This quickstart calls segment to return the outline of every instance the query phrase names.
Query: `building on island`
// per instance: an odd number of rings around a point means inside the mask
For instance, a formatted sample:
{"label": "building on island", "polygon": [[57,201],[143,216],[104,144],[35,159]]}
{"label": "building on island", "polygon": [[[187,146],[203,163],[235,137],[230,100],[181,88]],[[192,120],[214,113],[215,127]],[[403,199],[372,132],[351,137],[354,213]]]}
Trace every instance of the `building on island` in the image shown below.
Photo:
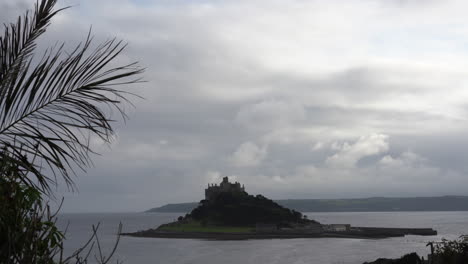
{"label": "building on island", "polygon": [[303,224],[293,224],[292,227],[293,227],[293,231],[302,233],[315,234],[319,234],[324,232],[324,228],[323,228],[322,224],[321,224],[317,222],[309,222],[311,223]]}
{"label": "building on island", "polygon": [[336,232],[341,232],[350,231],[351,227],[350,224],[329,224],[327,225],[323,225],[325,230],[327,231]]}
{"label": "building on island", "polygon": [[277,224],[273,223],[256,223],[255,232],[260,233],[273,233],[296,234],[320,234],[324,232],[324,230],[321,224],[317,222],[312,222],[307,224],[293,223],[289,223],[287,227],[281,227]]}
{"label": "building on island", "polygon": [[208,188],[206,189],[205,190],[205,200],[210,200],[214,198],[216,196],[221,193],[228,192],[234,193],[241,192],[245,192],[245,189],[243,185],[241,186],[239,182],[231,183],[229,182],[228,177],[223,177],[222,181],[219,185],[215,184],[208,184]]}

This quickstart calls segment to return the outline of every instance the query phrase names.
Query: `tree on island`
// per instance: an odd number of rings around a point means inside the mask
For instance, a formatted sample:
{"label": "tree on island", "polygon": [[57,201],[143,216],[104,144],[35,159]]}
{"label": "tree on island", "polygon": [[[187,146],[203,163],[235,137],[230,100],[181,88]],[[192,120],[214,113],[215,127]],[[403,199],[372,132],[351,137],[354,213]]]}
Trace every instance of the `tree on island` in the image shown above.
{"label": "tree on island", "polygon": [[224,192],[219,194],[214,198],[210,200],[202,200],[199,206],[194,209],[190,213],[185,216],[185,219],[191,219],[209,224],[218,225],[243,226],[254,226],[258,223],[267,223],[288,225],[290,223],[296,223],[303,224],[316,222],[303,217],[301,213],[284,207],[261,195],[252,196],[245,192]]}
{"label": "tree on island", "polygon": [[[109,144],[114,134],[112,125],[113,119],[108,110],[115,109],[126,119],[122,103],[127,101],[128,93],[117,89],[122,85],[135,83],[139,81],[137,77],[143,70],[135,63],[118,66],[110,66],[125,48],[125,44],[114,39],[109,40],[93,48],[91,34],[81,43],[71,50],[65,50],[64,45],[47,49],[41,56],[35,57],[37,39],[44,34],[53,17],[63,9],[54,10],[57,0],[41,0],[36,3],[34,10],[17,19],[16,23],[5,25],[3,34],[0,38],[0,263],[87,263],[87,256],[84,247],[78,250],[69,258],[63,258],[62,253],[65,236],[56,226],[55,214],[51,214],[46,200],[53,198],[52,187],[56,187],[61,178],[70,189],[75,189],[73,181],[73,167],[85,170],[91,163],[90,154],[94,153],[89,145],[91,137],[96,137]],[[99,240],[95,240],[98,244],[98,251],[95,257],[99,263],[107,263],[114,251],[108,257],[104,256],[99,245]],[[85,246],[90,245],[91,239]]]}

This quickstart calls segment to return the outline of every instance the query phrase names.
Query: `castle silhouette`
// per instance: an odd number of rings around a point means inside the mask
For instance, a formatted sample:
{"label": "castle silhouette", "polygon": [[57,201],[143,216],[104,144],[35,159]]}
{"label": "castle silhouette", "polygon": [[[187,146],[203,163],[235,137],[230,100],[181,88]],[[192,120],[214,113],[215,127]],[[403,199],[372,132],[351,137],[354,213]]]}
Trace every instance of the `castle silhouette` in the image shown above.
{"label": "castle silhouette", "polygon": [[243,184],[241,188],[240,182],[230,183],[228,177],[223,177],[222,181],[219,185],[215,184],[208,184],[208,188],[206,189],[205,190],[205,200],[211,200],[217,196],[218,194],[226,192],[236,193],[241,192],[245,192],[245,189]]}

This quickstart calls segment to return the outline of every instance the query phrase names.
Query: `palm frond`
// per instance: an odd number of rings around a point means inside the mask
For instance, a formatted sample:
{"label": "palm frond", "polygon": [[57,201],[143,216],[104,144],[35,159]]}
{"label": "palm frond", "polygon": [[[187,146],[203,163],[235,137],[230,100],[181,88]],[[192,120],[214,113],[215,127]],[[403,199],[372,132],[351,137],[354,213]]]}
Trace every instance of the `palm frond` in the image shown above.
{"label": "palm frond", "polygon": [[25,65],[26,61],[32,54],[36,46],[35,40],[46,31],[52,17],[65,8],[54,11],[52,10],[58,0],[46,0],[35,4],[35,8],[31,15],[28,11],[23,17],[19,16],[17,22],[5,25],[3,38],[0,35],[0,90],[0,96],[2,93],[3,87],[8,86],[8,82],[14,82],[17,75]]}
{"label": "palm frond", "polygon": [[[114,39],[109,40],[92,49],[92,38],[90,33],[86,40],[69,53],[65,54],[63,45],[55,49],[48,50],[38,62],[33,64],[32,55],[35,45],[21,39],[22,50],[17,54],[10,50],[14,45],[1,46],[0,60],[2,64],[1,72],[5,72],[0,81],[0,146],[11,154],[15,159],[35,158],[33,174],[36,179],[35,183],[42,191],[49,192],[51,183],[57,183],[57,176],[63,177],[69,187],[74,187],[70,172],[75,164],[83,170],[90,165],[89,155],[93,152],[89,145],[90,136],[96,136],[108,143],[114,132],[111,125],[113,121],[105,109],[117,109],[126,118],[121,103],[128,102],[126,97],[129,93],[117,89],[115,84],[131,84],[141,81],[136,76],[144,71],[136,63],[115,67],[110,65],[113,61],[124,49],[126,45]],[[44,21],[34,28],[25,15],[22,30],[15,30],[16,34],[31,36],[32,43],[45,29],[51,18],[58,11],[52,11],[55,0],[45,0],[37,4],[33,18]],[[46,176],[39,171],[47,166],[54,176]],[[13,38],[7,34],[1,40],[9,38],[11,43]],[[13,57],[22,62],[11,62]],[[19,29],[20,19],[14,29]]]}

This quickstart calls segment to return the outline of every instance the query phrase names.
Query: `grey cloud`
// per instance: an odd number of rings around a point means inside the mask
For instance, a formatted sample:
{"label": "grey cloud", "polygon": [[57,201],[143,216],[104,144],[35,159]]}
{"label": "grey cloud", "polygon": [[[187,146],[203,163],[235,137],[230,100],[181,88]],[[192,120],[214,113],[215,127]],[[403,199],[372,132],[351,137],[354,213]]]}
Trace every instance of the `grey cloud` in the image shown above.
{"label": "grey cloud", "polygon": [[5,0],[0,3],[0,22],[3,24],[16,22],[16,20],[18,16],[18,14],[22,14],[25,10],[30,9],[32,8],[31,1],[23,0]]}
{"label": "grey cloud", "polygon": [[[354,53],[367,55],[368,46],[360,47],[367,35],[356,32],[355,42],[338,43],[331,35],[355,35],[339,31],[347,26],[338,21],[305,21],[311,25],[306,31],[295,17],[277,17],[282,11],[277,3],[265,9],[267,1],[240,1],[187,3],[183,1],[146,4],[142,6],[130,1],[81,1],[78,5],[72,0],[62,3],[76,6],[62,13],[41,41],[42,46],[62,40],[72,45],[83,38],[92,23],[97,42],[115,35],[130,44],[120,61],[127,62],[138,60],[148,69],[144,77],[148,82],[133,89],[146,100],[135,99],[136,109],[130,109],[131,118],[126,125],[119,124],[117,141],[109,148],[96,146],[103,155],[95,158],[95,167],[77,177],[78,194],[66,193],[65,211],[97,211],[142,210],[169,202],[197,201],[203,197],[202,191],[207,182],[219,176],[229,175],[246,184],[247,190],[276,198],[321,198],[414,195],[463,194],[467,181],[463,176],[468,170],[464,159],[467,155],[468,143],[464,138],[468,128],[463,119],[465,95],[460,87],[468,81],[459,70],[450,67],[440,71],[437,67],[403,61],[387,63],[388,58],[378,53],[356,60]],[[331,146],[355,145],[362,138],[375,134],[387,135],[384,148],[350,158],[352,166],[329,166],[327,158],[347,154]],[[307,41],[308,31],[318,43],[307,48],[317,56],[317,61],[306,61],[298,71],[296,63],[281,65],[284,55],[295,51],[289,48]],[[329,70],[320,69],[334,64],[336,54],[326,54],[328,44],[334,44],[352,54],[342,58],[344,64]],[[269,32],[276,18],[285,20],[278,30],[299,28],[301,36],[290,34],[279,39],[276,32]],[[376,23],[374,28],[363,28],[372,32],[387,29],[390,18]],[[413,153],[425,160],[415,165],[408,162],[406,153]],[[399,167],[389,170],[384,168],[382,161],[385,157]],[[23,7],[10,1],[7,14],[16,12]],[[349,16],[360,16],[361,3],[355,2],[357,7],[349,12]],[[311,32],[324,25],[329,32]],[[372,14],[385,11],[366,6]],[[121,6],[120,10],[105,8],[109,4]],[[255,20],[260,9],[264,22]],[[320,54],[325,54],[328,60],[322,61]],[[405,12],[414,12],[401,5]],[[237,152],[239,160],[232,162]],[[235,37],[252,37],[239,40]],[[247,15],[239,16],[246,9]],[[453,98],[444,94],[456,94]]]}

